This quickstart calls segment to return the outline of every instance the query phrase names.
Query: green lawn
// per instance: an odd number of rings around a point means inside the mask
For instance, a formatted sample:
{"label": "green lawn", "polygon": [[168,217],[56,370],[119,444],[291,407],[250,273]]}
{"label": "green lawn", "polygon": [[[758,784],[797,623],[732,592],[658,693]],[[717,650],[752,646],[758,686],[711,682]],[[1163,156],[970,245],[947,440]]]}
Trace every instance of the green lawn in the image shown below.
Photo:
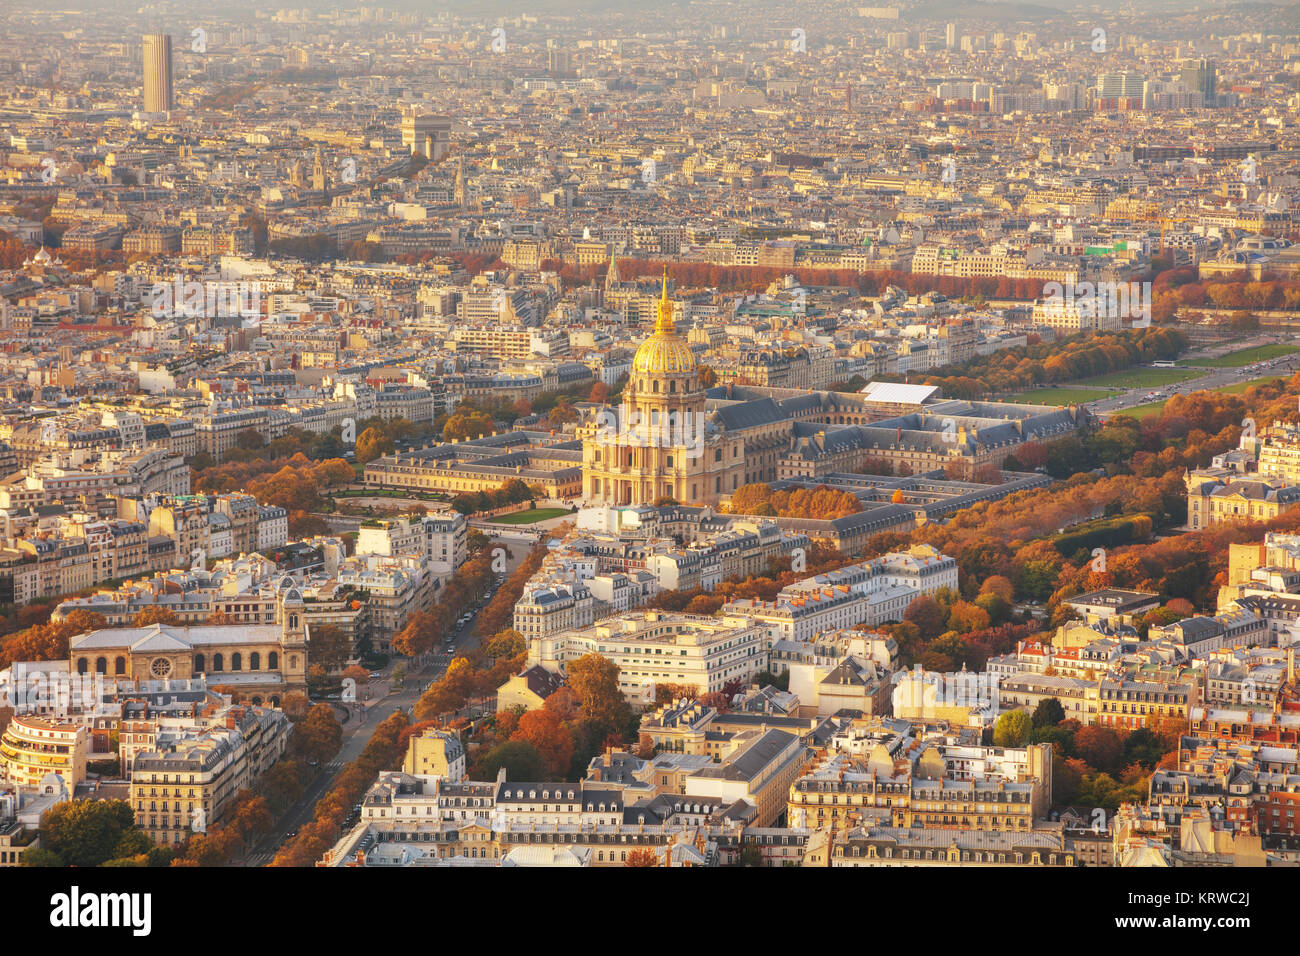
{"label": "green lawn", "polygon": [[486,519],[495,523],[510,524],[514,525],[534,523],[571,514],[568,509],[556,508],[543,508],[523,511]]}
{"label": "green lawn", "polygon": [[1082,404],[1114,396],[1120,394],[1119,390],[1108,389],[1065,388],[1045,388],[1033,389],[1010,396],[1007,401],[1013,403],[1048,405]]}
{"label": "green lawn", "polygon": [[1230,353],[1214,358],[1189,359],[1185,364],[1190,366],[1216,368],[1235,368],[1296,353],[1300,348],[1282,344],[1274,344],[1254,347]]}
{"label": "green lawn", "polygon": [[[1137,406],[1112,413],[1117,414],[1129,415],[1140,419],[1151,416],[1160,416],[1168,400],[1163,400],[1156,402]],[[1242,394],[1250,387],[1275,380],[1279,376],[1268,376],[1210,390],[1216,392],[1230,394]]]}
{"label": "green lawn", "polygon": [[1125,415],[1140,419],[1152,416],[1159,416],[1163,411],[1167,401],[1161,401],[1153,403],[1134,407],[1127,409],[1121,410],[1111,413],[1113,415]]}
{"label": "green lawn", "polygon": [[1214,391],[1231,394],[1242,394],[1249,388],[1253,386],[1274,381],[1280,379],[1286,381],[1287,376],[1273,375],[1252,379],[1244,382],[1215,389]]}
{"label": "green lawn", "polygon": [[1090,386],[1118,388],[1153,388],[1181,382],[1198,377],[1204,373],[1193,369],[1135,367],[1121,371],[1068,383],[1073,386]]}

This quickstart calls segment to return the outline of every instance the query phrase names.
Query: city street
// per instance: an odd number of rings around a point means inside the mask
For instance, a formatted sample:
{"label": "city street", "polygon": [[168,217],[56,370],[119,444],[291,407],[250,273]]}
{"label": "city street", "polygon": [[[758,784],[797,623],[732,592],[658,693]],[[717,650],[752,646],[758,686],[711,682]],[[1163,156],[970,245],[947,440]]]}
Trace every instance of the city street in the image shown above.
{"label": "city street", "polygon": [[[312,819],[315,805],[330,789],[342,768],[359,756],[379,724],[396,710],[412,711],[427,685],[441,677],[455,654],[446,652],[441,644],[418,671],[408,662],[409,671],[401,687],[393,690],[391,676],[395,662],[390,662],[383,672],[375,672],[370,683],[358,689],[359,703],[350,706],[333,703],[343,725],[343,740],[339,754],[325,766],[300,799],[289,808],[273,829],[243,861],[243,866],[263,866],[270,862],[290,832],[295,832]],[[507,548],[507,577],[523,560],[532,544],[515,538],[493,538],[492,545]],[[474,618],[453,632],[455,652],[478,646],[480,637],[473,634],[477,613]],[[365,699],[367,689],[371,699]]]}
{"label": "city street", "polygon": [[[1129,388],[1119,395],[1087,403],[1086,407],[1095,415],[1104,418],[1113,413],[1167,399],[1175,394],[1189,394],[1196,391],[1219,389],[1260,378],[1273,377],[1290,378],[1300,366],[1300,352],[1247,366],[1232,368],[1205,368],[1202,375],[1182,382],[1163,386]],[[1291,341],[1288,337],[1269,336],[1246,342],[1233,342],[1230,347],[1195,351],[1193,358],[1211,357],[1260,345]]]}

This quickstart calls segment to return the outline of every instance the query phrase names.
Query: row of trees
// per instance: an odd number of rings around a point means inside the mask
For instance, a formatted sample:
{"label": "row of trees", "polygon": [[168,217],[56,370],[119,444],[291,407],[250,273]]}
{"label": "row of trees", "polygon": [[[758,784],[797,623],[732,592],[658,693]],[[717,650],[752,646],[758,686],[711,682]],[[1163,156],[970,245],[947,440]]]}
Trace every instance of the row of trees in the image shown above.
{"label": "row of trees", "polygon": [[316,463],[298,454],[277,471],[249,482],[247,489],[262,504],[282,507],[291,513],[295,512],[320,510],[325,505],[320,490],[346,485],[355,479],[355,472],[345,459],[337,458]]}
{"label": "row of trees", "polygon": [[[1060,602],[1075,594],[1104,586],[1160,592],[1169,601],[1144,627],[1214,606],[1218,587],[1225,581],[1227,545],[1259,540],[1267,530],[1293,531],[1300,527],[1300,514],[1287,512],[1268,522],[1218,525],[1196,532],[1147,541],[1155,530],[1184,524],[1186,516],[1185,470],[1208,466],[1213,457],[1238,446],[1245,420],[1253,419],[1261,429],[1274,420],[1296,421],[1300,376],[1254,385],[1241,395],[1201,392],[1171,397],[1159,414],[1140,419],[1114,414],[1102,426],[1050,442],[1026,444],[1004,463],[1008,469],[1042,466],[1062,483],[964,509],[943,525],[927,525],[910,537],[933,545],[958,560],[965,597],[992,575],[1009,579],[1015,601],[1047,601],[1053,625],[1064,619]],[[869,542],[869,553],[897,547],[905,537],[886,533]],[[1106,561],[1099,565],[1092,558],[1093,547],[1105,547]]]}
{"label": "row of trees", "polygon": [[800,488],[793,491],[774,491],[766,482],[742,485],[732,496],[729,510],[734,513],[794,518],[829,520],[861,512],[861,504],[853,493],[832,490],[823,484],[813,488]]}
{"label": "row of trees", "polygon": [[1060,383],[1121,370],[1144,363],[1175,358],[1188,348],[1187,337],[1175,329],[1152,327],[1148,329],[1077,335],[1049,343],[1037,342],[977,356],[962,364],[940,368],[925,376],[924,383],[941,387],[945,396],[953,398],[979,399],[995,393],[1015,392],[1046,384]]}
{"label": "row of trees", "polygon": [[385,719],[376,729],[359,756],[340,772],[329,792],[316,803],[313,820],[302,828],[296,836],[282,846],[270,865],[277,867],[312,867],[338,839],[349,812],[373,783],[380,772],[399,769],[407,738],[403,733],[409,725],[406,714],[398,710]]}
{"label": "row of trees", "polygon": [[[691,288],[716,288],[722,291],[761,291],[786,275],[793,274],[801,284],[838,286],[856,290],[864,296],[876,296],[890,286],[897,286],[913,294],[938,292],[950,297],[1013,299],[1028,301],[1042,296],[1042,280],[999,277],[960,278],[915,273],[897,270],[881,270],[864,273],[849,269],[824,269],[754,266],[726,266],[704,263],[625,259],[618,262],[619,275],[625,279],[661,276],[665,268],[675,285]],[[568,271],[580,285],[585,274],[574,269]],[[598,273],[602,278],[606,270],[602,268]]]}
{"label": "row of trees", "polygon": [[1244,280],[1200,281],[1194,268],[1180,268],[1162,273],[1153,284],[1153,318],[1158,320],[1173,316],[1179,308],[1197,309],[1202,308],[1256,310],[1300,310],[1300,282],[1269,280]]}
{"label": "row of trees", "polygon": [[[534,547],[520,564],[503,583],[486,607],[480,613],[475,623],[476,633],[481,636],[494,635],[509,628],[513,624],[514,609],[529,579],[539,570],[547,552],[545,545],[540,543]],[[493,653],[493,657],[505,656]]]}
{"label": "row of trees", "polygon": [[453,498],[451,504],[453,509],[465,515],[470,515],[532,500],[538,495],[522,479],[510,478],[497,489],[462,493]]}
{"label": "row of trees", "polygon": [[79,610],[71,613],[62,620],[35,624],[23,630],[6,637],[0,645],[0,669],[8,668],[16,661],[35,662],[65,660],[69,659],[69,641],[71,637],[89,631],[107,627],[107,619],[101,614]]}
{"label": "row of trees", "polygon": [[[431,611],[412,614],[405,628],[394,637],[392,646],[398,653],[411,656],[427,653],[434,648],[444,635],[446,625],[456,620],[489,589],[497,572],[494,568],[497,559],[505,554],[498,555],[486,536],[476,531],[471,533],[469,558],[454,573],[443,589],[439,600]],[[539,566],[545,553],[545,547],[540,545],[533,549],[479,616],[478,630],[480,634],[496,633],[483,625],[485,621],[503,627],[508,625],[524,583]],[[501,621],[503,609],[508,602],[509,612]]]}

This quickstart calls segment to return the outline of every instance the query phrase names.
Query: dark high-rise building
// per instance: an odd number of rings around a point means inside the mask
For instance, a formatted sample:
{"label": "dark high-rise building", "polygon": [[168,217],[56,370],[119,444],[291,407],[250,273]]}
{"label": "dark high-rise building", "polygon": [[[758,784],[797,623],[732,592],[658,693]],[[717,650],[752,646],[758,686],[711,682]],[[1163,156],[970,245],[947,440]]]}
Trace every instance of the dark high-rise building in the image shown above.
{"label": "dark high-rise building", "polygon": [[1206,59],[1183,61],[1181,79],[1189,91],[1198,91],[1203,94],[1205,107],[1215,106],[1216,88],[1216,72],[1214,64]]}
{"label": "dark high-rise building", "polygon": [[171,36],[164,34],[151,34],[144,37],[143,42],[144,110],[150,113],[164,113],[173,109],[172,40]]}

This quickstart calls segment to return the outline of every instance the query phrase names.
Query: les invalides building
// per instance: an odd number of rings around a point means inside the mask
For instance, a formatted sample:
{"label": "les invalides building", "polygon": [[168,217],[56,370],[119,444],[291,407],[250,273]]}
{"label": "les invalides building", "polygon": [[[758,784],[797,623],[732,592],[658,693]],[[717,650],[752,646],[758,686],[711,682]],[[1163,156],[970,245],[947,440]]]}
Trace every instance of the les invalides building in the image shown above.
{"label": "les invalides building", "polygon": [[638,348],[619,408],[607,408],[577,430],[582,443],[582,492],[587,505],[609,507],[654,505],[670,499],[682,505],[717,507],[745,484],[786,480],[814,483],[825,475],[858,473],[870,461],[887,463],[895,475],[932,475],[947,470],[969,482],[982,466],[1001,467],[1025,443],[1049,441],[1071,433],[1087,418],[1086,409],[942,399],[936,386],[873,382],[861,393],[732,385],[704,390],[693,350],[676,329],[665,275],[654,331]]}
{"label": "les invalides building", "polygon": [[667,497],[684,504],[716,504],[745,483],[745,441],[740,435],[731,434],[706,408],[706,397],[694,354],[683,337],[677,333],[665,275],[654,331],[637,349],[621,407],[603,412],[596,423],[583,428],[584,493],[588,504],[600,506],[650,505]]}

